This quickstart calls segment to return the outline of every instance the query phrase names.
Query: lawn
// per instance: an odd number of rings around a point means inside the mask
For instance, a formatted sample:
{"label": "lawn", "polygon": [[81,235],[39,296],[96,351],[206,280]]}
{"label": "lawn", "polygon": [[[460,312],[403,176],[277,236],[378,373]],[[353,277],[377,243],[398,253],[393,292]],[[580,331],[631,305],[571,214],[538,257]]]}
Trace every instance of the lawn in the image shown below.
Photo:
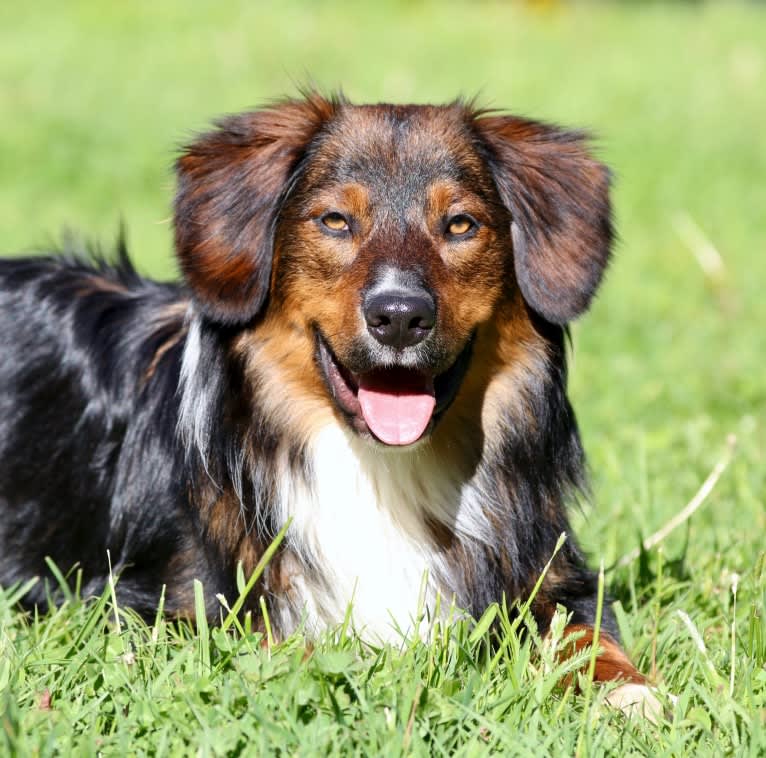
{"label": "lawn", "polygon": [[[588,127],[598,135],[599,153],[615,170],[614,200],[621,242],[596,306],[574,326],[571,391],[590,461],[593,499],[573,520],[595,567],[603,560],[627,650],[665,693],[678,696],[660,724],[626,719],[603,705],[604,692],[587,688],[581,696],[556,684],[560,671],[533,635],[520,639],[505,623],[501,646],[491,645],[485,628],[459,621],[441,630],[432,644],[404,640],[401,646],[372,650],[340,632],[318,641],[311,652],[300,635],[271,647],[249,629],[142,623],[104,597],[84,604],[75,596],[50,616],[26,616],[16,610],[13,591],[0,592],[0,755],[485,754],[765,754],[766,742],[766,298],[766,9],[749,4],[601,5],[411,2],[369,5],[334,2],[222,3],[173,0],[106,4],[41,1],[0,7],[0,255],[51,247],[65,229],[75,229],[109,246],[124,220],[132,253],[142,271],[162,277],[174,276],[169,218],[173,186],[171,163],[178,147],[213,118],[289,92],[309,79],[328,89],[340,87],[354,100],[439,101],[480,93],[482,102],[557,122]],[[721,474],[693,514],[650,549],[633,558],[641,541],[673,522],[716,466]]]}

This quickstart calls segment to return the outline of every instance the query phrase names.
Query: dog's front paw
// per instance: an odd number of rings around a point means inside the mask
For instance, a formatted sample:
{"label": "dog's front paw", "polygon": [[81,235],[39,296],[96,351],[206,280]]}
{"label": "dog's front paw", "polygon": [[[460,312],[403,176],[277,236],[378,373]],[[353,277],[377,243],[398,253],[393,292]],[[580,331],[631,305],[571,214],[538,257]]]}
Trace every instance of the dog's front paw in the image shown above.
{"label": "dog's front paw", "polygon": [[[606,702],[611,706],[622,711],[627,717],[643,717],[655,724],[667,716],[663,703],[658,699],[655,688],[648,685],[629,682],[617,687],[606,696]],[[675,704],[676,698],[669,694],[668,699],[671,704]]]}

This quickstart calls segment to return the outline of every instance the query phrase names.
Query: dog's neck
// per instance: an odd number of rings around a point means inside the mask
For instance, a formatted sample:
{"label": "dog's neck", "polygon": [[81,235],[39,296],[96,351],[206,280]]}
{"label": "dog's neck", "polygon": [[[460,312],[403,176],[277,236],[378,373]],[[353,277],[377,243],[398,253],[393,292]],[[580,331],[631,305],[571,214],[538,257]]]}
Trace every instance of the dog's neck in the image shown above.
{"label": "dog's neck", "polygon": [[[529,551],[519,544],[515,524],[524,522],[523,534],[540,546],[533,555],[550,555],[557,538],[567,527],[562,505],[568,486],[576,487],[581,453],[572,415],[564,394],[563,365],[549,364],[544,342],[533,350],[490,330],[477,344],[477,360],[487,371],[470,373],[456,401],[428,439],[406,449],[386,449],[358,436],[333,411],[321,386],[306,392],[298,370],[286,371],[282,363],[295,353],[276,340],[255,339],[249,343],[245,375],[253,388],[253,404],[247,409],[231,408],[221,387],[205,384],[197,364],[226,359],[206,352],[204,335],[193,322],[184,353],[180,426],[188,448],[197,450],[202,464],[198,476],[219,485],[208,499],[231,512],[230,529],[209,532],[222,550],[252,569],[257,551],[249,548],[253,525],[261,523],[260,535],[275,534],[288,519],[293,519],[277,564],[265,576],[266,589],[275,604],[271,611],[282,634],[292,631],[303,619],[311,632],[342,621],[352,600],[354,626],[371,639],[400,639],[400,630],[411,630],[419,609],[432,612],[441,593],[441,608],[448,608],[453,598],[458,605],[476,613],[503,596],[518,597],[529,589],[524,582],[543,566],[527,565]],[[570,442],[554,459],[548,456],[550,434]],[[517,428],[533,430],[523,441],[506,432]],[[226,469],[210,469],[210,461],[226,461]],[[500,349],[512,351],[502,362],[494,358]],[[212,433],[222,419],[227,433]],[[212,457],[206,454],[213,444],[220,446]],[[273,346],[279,356],[265,354]]]}

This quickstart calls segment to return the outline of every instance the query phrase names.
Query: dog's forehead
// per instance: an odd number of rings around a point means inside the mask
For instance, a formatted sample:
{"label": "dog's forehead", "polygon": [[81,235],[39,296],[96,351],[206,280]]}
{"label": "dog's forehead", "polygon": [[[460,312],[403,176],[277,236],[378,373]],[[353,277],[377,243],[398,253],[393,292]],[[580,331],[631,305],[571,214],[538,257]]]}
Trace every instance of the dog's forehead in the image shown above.
{"label": "dog's forehead", "polygon": [[309,171],[320,184],[358,183],[368,187],[372,196],[391,197],[393,192],[401,201],[422,194],[427,187],[437,181],[450,180],[454,182],[471,181],[485,183],[487,170],[471,132],[466,108],[459,106],[410,106],[374,105],[374,106],[346,106],[327,127],[310,162]]}

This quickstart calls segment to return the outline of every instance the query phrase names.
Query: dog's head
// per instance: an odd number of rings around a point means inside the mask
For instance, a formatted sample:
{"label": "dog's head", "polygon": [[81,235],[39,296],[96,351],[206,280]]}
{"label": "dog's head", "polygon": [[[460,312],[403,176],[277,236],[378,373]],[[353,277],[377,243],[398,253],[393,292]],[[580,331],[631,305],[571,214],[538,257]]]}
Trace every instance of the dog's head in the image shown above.
{"label": "dog's head", "polygon": [[198,139],[178,161],[179,186],[175,208],[176,245],[181,266],[203,319],[275,336],[283,329],[281,359],[297,378],[314,388],[360,434],[390,445],[409,445],[425,437],[456,396],[470,363],[476,332],[508,310],[502,304],[523,302],[546,321],[562,325],[586,310],[606,267],[612,237],[606,169],[589,155],[582,136],[516,117],[486,114],[460,102],[445,106],[357,106],[315,96],[224,119],[217,130]]}

